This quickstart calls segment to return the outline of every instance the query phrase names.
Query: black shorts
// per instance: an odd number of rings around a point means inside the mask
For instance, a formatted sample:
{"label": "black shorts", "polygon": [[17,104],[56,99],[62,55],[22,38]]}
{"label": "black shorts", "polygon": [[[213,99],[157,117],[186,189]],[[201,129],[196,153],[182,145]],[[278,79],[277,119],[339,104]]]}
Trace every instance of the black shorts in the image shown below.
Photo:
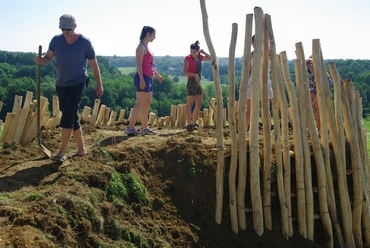
{"label": "black shorts", "polygon": [[78,116],[78,109],[86,84],[82,83],[74,86],[66,87],[62,87],[56,86],[56,89],[59,100],[59,108],[62,113],[62,117],[60,123],[60,127],[65,128],[76,130],[80,128],[80,124]]}

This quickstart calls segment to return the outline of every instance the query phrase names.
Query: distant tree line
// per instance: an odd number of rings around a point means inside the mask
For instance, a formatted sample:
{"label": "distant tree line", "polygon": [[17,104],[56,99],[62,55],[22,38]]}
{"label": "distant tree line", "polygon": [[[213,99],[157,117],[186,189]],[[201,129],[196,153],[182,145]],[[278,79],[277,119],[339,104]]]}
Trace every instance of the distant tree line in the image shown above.
{"label": "distant tree line", "polygon": [[[0,119],[5,119],[6,113],[12,111],[15,95],[25,96],[26,91],[34,92],[34,98],[36,94],[37,67],[34,61],[36,53],[29,53],[0,51],[0,101],[4,102],[4,106],[0,114]],[[133,73],[124,76],[116,67],[135,67],[135,57],[131,56],[126,57],[110,56],[97,56],[102,76],[104,88],[105,92],[101,99],[101,103],[118,112],[121,109],[125,109],[128,116],[129,110],[135,105],[135,89],[133,83]],[[171,105],[183,104],[186,100],[186,85],[182,83],[175,83],[175,78],[179,76],[183,76],[183,63],[184,57],[158,56],[155,59],[155,67],[164,77],[164,81],[160,84],[154,77],[154,98],[150,110],[154,112],[159,116],[169,115]],[[344,60],[326,60],[325,65],[329,62],[334,62],[342,78],[351,78],[355,85],[355,89],[359,91],[362,98],[364,118],[370,114],[370,60],[354,60],[350,59]],[[54,59],[50,64],[41,67],[41,94],[46,97],[51,101],[54,94],[56,94],[55,90],[56,64]],[[227,107],[228,87],[228,58],[218,58],[221,83],[222,83],[223,104]],[[80,106],[81,111],[85,105],[92,107],[96,98],[95,91],[96,81],[89,69],[90,82],[89,86],[86,90]],[[213,74],[211,66],[211,62],[203,62],[202,76],[209,80],[213,81]],[[242,62],[241,58],[235,58],[235,66],[236,84],[240,82]],[[204,87],[206,94],[210,97],[215,97],[215,91],[213,85],[211,84]],[[293,62],[290,60],[289,65],[292,79],[294,82],[294,69]],[[208,108],[209,106],[207,101],[203,101],[203,108]],[[236,90],[236,96],[238,100],[238,90]],[[50,110],[52,110],[51,102],[50,103]]]}

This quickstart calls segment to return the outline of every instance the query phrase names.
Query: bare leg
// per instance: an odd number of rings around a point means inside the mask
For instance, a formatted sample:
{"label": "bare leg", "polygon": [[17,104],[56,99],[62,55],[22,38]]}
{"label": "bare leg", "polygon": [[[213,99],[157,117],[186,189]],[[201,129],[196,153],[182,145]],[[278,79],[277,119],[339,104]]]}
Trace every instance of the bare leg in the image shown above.
{"label": "bare leg", "polygon": [[60,149],[57,155],[58,156],[62,157],[65,156],[67,151],[68,145],[72,135],[73,129],[66,128],[62,128],[61,134],[62,140],[61,148]]}
{"label": "bare leg", "polygon": [[152,92],[149,92],[147,96],[147,98],[142,107],[141,114],[141,122],[142,128],[146,128],[148,127],[149,109],[150,106],[152,102]]}
{"label": "bare leg", "polygon": [[129,121],[129,126],[130,128],[134,128],[138,117],[142,110],[144,105],[147,100],[148,96],[148,92],[136,92],[136,103],[131,113],[131,115]]}
{"label": "bare leg", "polygon": [[187,100],[185,110],[185,115],[187,123],[187,125],[191,125],[192,124],[191,115],[191,110],[193,103],[195,99],[195,96],[187,96]]}
{"label": "bare leg", "polygon": [[200,109],[202,102],[202,95],[196,95],[195,98],[195,106],[194,110],[192,114],[192,123],[195,124],[197,120],[199,115]]}
{"label": "bare leg", "polygon": [[73,131],[73,136],[78,148],[78,150],[76,154],[80,155],[84,155],[87,154],[87,149],[86,149],[83,137],[83,135],[81,127],[78,129]]}

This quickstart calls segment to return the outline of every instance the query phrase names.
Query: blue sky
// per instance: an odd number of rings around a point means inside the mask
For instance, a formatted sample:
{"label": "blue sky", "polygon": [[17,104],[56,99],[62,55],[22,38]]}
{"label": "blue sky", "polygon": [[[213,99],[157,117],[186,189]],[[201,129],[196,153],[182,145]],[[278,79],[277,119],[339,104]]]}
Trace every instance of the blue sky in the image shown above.
{"label": "blue sky", "polygon": [[[154,27],[157,31],[157,39],[149,45],[156,56],[184,56],[189,53],[189,45],[199,39],[202,48],[208,51],[203,32],[201,11],[199,0],[65,0],[61,1],[51,0],[0,0],[0,21],[1,25],[0,42],[0,50],[10,51],[37,52],[39,44],[45,52],[52,37],[61,32],[58,28],[59,17],[65,13],[74,14],[77,20],[76,31],[85,35],[92,41],[97,55],[133,56],[139,39],[141,29],[145,24]],[[236,0],[206,0],[206,4],[211,38],[218,57],[227,57],[230,43],[232,23],[238,23],[238,35],[236,56],[241,57],[243,53],[244,33],[246,15],[253,13],[255,6],[261,7],[263,11],[271,16],[272,24],[277,47],[277,52],[286,51],[289,59],[295,59],[295,43],[302,41],[307,58],[312,52],[311,47],[312,39],[320,39],[324,59],[370,59],[370,45],[368,40],[370,21],[370,0],[313,0],[309,1],[297,0],[260,0],[256,1]]]}

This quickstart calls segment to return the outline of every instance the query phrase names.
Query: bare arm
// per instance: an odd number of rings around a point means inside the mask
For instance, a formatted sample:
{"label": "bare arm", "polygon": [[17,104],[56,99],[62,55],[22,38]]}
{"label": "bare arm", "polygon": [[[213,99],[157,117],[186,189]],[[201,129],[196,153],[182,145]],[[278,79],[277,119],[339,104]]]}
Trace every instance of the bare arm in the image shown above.
{"label": "bare arm", "polygon": [[136,50],[136,62],[137,72],[139,76],[140,80],[140,81],[144,81],[144,79],[142,67],[142,63],[145,52],[145,48],[140,44],[139,44]]}
{"label": "bare arm", "polygon": [[199,49],[201,50],[199,51],[203,56],[202,60],[205,61],[209,61],[213,58],[209,55],[211,54],[206,53],[203,49]]}
{"label": "bare arm", "polygon": [[36,56],[35,61],[36,64],[44,65],[48,64],[52,60],[54,56],[54,52],[49,49],[45,55],[40,57],[38,56]]}
{"label": "bare arm", "polygon": [[101,78],[100,69],[97,62],[96,58],[94,59],[89,60],[89,63],[91,67],[92,71],[97,82],[96,90],[96,94],[99,98],[100,97],[102,96],[104,91],[103,89],[102,82]]}
{"label": "bare arm", "polygon": [[163,81],[163,77],[154,69],[154,73],[156,78],[157,78],[159,82],[162,82]]}

